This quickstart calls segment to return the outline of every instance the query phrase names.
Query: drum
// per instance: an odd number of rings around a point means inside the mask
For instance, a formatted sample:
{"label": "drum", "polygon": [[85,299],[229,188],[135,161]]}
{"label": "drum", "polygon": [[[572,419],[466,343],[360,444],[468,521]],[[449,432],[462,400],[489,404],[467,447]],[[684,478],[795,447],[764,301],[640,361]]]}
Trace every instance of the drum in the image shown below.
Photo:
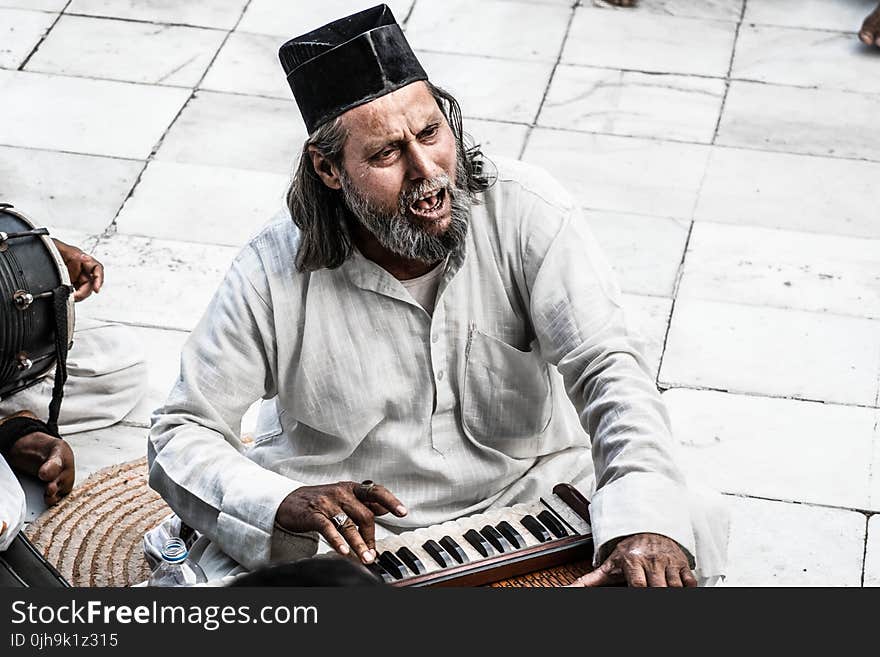
{"label": "drum", "polygon": [[[72,289],[67,269],[47,230],[35,226],[30,220],[7,204],[0,203],[0,399],[32,385],[49,374],[60,364],[62,371],[61,381],[56,381],[57,394],[53,394],[53,405],[60,406],[60,387],[66,377],[66,355],[71,343],[74,325],[74,313]],[[53,415],[50,407],[50,420],[57,420],[57,407]]]}

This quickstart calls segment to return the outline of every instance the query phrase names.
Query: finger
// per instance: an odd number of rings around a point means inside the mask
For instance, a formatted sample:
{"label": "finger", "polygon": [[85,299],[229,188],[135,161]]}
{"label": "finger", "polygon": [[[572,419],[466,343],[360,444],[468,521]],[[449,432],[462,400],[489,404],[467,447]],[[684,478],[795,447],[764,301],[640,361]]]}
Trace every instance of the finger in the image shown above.
{"label": "finger", "polygon": [[339,553],[346,556],[350,553],[350,549],[347,543],[334,524],[326,516],[316,513],[314,516],[316,530],[320,533],[330,546]]}
{"label": "finger", "polygon": [[684,567],[679,571],[681,576],[682,581],[685,587],[691,588],[692,587],[697,587],[698,583],[696,578],[692,571],[688,567]]}
{"label": "finger", "polygon": [[406,515],[407,509],[398,498],[391,493],[388,489],[378,483],[368,490],[363,488],[360,484],[355,484],[353,488],[354,494],[363,502],[371,502],[382,506],[389,511],[400,517]]}
{"label": "finger", "polygon": [[365,502],[365,506],[369,509],[374,516],[380,516],[385,515],[390,512],[383,506],[379,504],[371,502]]}
{"label": "finger", "polygon": [[44,493],[44,500],[48,506],[57,503],[59,498],[58,493],[58,484],[57,480],[49,483],[46,487]]}
{"label": "finger", "polygon": [[612,568],[609,560],[607,560],[597,568],[579,578],[569,586],[574,587],[595,587],[608,586],[617,583],[618,578],[612,575]]}
{"label": "finger", "polygon": [[664,566],[656,564],[648,564],[643,567],[644,573],[645,571],[648,586],[655,588],[667,588],[666,570]]}
{"label": "finger", "polygon": [[57,478],[61,473],[63,469],[63,462],[59,454],[53,453],[43,464],[38,471],[38,478],[43,481],[51,481]]}
{"label": "finger", "polygon": [[647,587],[647,580],[645,571],[641,564],[636,563],[634,564],[627,564],[624,568],[624,576],[629,587],[642,588]]}
{"label": "finger", "polygon": [[681,577],[681,573],[679,568],[675,566],[667,566],[665,570],[666,582],[669,587],[676,588],[682,588],[684,585]]}
{"label": "finger", "polygon": [[340,504],[342,511],[346,513],[356,526],[360,537],[363,539],[364,549],[355,549],[365,563],[373,561],[373,554],[370,552],[375,549],[375,526],[373,513],[352,495],[351,499],[343,500]]}
{"label": "finger", "polygon": [[364,541],[357,526],[353,521],[349,520],[339,528],[339,531],[355,553],[360,556],[361,561],[365,563],[369,563],[373,561],[372,553]]}
{"label": "finger", "polygon": [[104,268],[102,264],[91,256],[85,256],[84,261],[87,258],[89,262],[89,270],[92,288],[95,293],[99,293],[104,281]]}

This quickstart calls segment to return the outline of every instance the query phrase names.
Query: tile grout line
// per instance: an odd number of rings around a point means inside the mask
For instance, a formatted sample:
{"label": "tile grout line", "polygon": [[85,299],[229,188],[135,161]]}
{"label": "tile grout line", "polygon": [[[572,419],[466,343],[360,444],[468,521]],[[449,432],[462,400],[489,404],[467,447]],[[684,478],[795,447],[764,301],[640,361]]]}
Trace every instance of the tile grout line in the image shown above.
{"label": "tile grout line", "polygon": [[[660,389],[660,374],[665,356],[675,309],[678,297],[679,288],[684,274],[685,262],[695,223],[692,215],[688,229],[682,254],[673,286],[672,298],[662,346],[655,379],[655,385]],[[706,168],[708,170],[708,161]]]}
{"label": "tile grout line", "polygon": [[531,136],[536,126],[557,70],[559,66],[576,12],[580,1],[572,3],[565,31],[563,35],[555,62],[552,68],[540,102],[533,119],[528,128],[518,155],[517,159],[522,160],[531,138]]}
{"label": "tile grout line", "polygon": [[735,390],[677,382],[664,382],[658,385],[661,393],[677,390],[683,390],[705,392],[716,392],[739,397],[751,397],[765,399],[773,399],[787,401],[794,401],[831,406],[842,408],[857,408],[872,411],[880,410],[876,407],[868,404],[848,403],[811,398],[742,390]]}
{"label": "tile grout line", "polygon": [[67,8],[71,4],[72,0],[67,0],[67,2],[58,14],[55,19],[38,41],[36,44],[24,60],[16,70],[23,71],[24,68],[52,31],[59,21]]}
{"label": "tile grout line", "polygon": [[111,21],[115,21],[162,27],[179,27],[212,31],[217,32],[230,31],[225,28],[193,24],[189,23],[180,23],[115,16],[90,14],[86,14],[74,12],[66,12],[66,6],[62,13],[66,16],[80,18]]}
{"label": "tile grout line", "polygon": [[118,217],[127,202],[134,194],[144,174],[163,143],[165,138],[189,104],[195,97],[201,84],[214,64],[218,56],[241,21],[250,5],[252,0],[247,0],[241,11],[237,20],[230,30],[226,34],[198,80],[190,89],[190,93],[187,99],[182,105],[159,138],[146,159],[132,186],[116,212],[110,224],[103,232],[99,238],[98,244],[105,238],[110,237],[116,233]]}
{"label": "tile grout line", "polygon": [[758,500],[816,508],[844,511],[863,514],[868,519],[879,512],[874,510],[815,502],[811,502],[788,499],[744,493],[726,492],[721,492],[720,495],[741,499]]}
{"label": "tile grout line", "polygon": [[860,587],[864,589],[865,576],[865,572],[867,564],[867,558],[869,534],[869,528],[871,515],[866,513],[865,522],[865,534],[862,558],[862,563],[860,577]]}
{"label": "tile grout line", "polygon": [[731,79],[739,37],[747,5],[748,0],[743,0],[740,14],[740,18],[736,25],[734,38],[727,75],[725,79],[725,88],[715,128],[711,142],[712,146],[716,143],[718,136],[731,84]]}

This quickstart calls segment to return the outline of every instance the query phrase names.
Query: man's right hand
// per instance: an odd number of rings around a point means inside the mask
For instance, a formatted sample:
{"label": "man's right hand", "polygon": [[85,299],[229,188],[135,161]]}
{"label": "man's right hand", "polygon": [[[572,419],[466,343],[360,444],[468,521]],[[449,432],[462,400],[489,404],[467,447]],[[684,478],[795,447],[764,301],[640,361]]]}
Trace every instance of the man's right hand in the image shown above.
{"label": "man's right hand", "polygon": [[[363,564],[375,561],[375,517],[389,512],[399,517],[405,516],[407,511],[401,502],[383,486],[377,484],[370,486],[348,481],[333,484],[301,487],[289,494],[282,502],[276,514],[276,521],[283,529],[294,532],[318,531],[339,554],[348,555],[352,549],[360,557]],[[349,520],[338,529],[332,518],[341,513],[347,514]]]}

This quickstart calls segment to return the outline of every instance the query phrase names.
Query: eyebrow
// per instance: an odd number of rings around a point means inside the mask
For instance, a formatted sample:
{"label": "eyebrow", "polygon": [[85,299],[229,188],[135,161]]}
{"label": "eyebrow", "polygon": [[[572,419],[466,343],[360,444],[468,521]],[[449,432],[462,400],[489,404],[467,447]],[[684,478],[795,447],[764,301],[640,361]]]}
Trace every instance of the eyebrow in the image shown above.
{"label": "eyebrow", "polygon": [[[384,139],[386,140],[380,139],[367,143],[364,148],[367,153],[371,155],[387,146],[394,145],[398,145],[405,143],[406,139]],[[430,117],[425,125],[417,134],[417,136],[421,134],[433,126],[438,126],[442,122],[442,118],[438,113]]]}

